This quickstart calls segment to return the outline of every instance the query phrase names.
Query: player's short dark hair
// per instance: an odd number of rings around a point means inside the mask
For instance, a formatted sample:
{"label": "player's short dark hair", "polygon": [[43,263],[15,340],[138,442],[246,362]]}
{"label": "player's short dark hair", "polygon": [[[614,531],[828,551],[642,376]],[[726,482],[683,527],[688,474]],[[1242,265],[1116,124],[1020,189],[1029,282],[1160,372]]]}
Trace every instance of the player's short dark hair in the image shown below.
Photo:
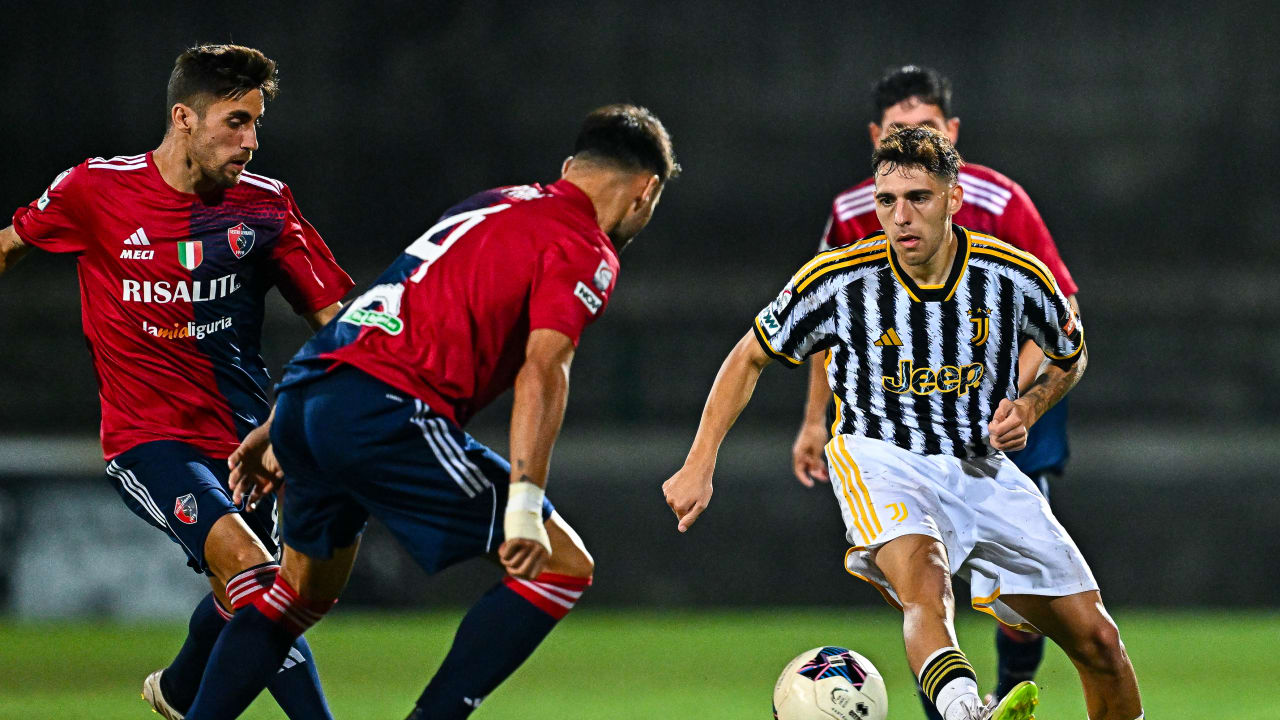
{"label": "player's short dark hair", "polygon": [[877,81],[873,91],[874,113],[874,122],[880,123],[886,110],[908,99],[915,98],[925,104],[935,105],[940,108],[945,118],[953,118],[951,100],[952,90],[951,81],[934,69],[911,65],[906,65],[889,71]]}
{"label": "player's short dark hair", "polygon": [[168,83],[166,100],[170,111],[175,104],[181,103],[191,107],[202,116],[208,105],[217,100],[238,99],[254,89],[260,90],[267,99],[274,98],[278,88],[278,71],[276,62],[257,49],[232,44],[208,44],[189,48],[178,55]]}
{"label": "player's short dark hair", "polygon": [[659,119],[646,108],[628,104],[613,104],[596,109],[587,116],[576,139],[572,155],[587,161],[601,162],[631,171],[649,171],[665,182],[678,176],[681,170],[676,160],[670,136]]}
{"label": "player's short dark hair", "polygon": [[927,126],[904,126],[896,129],[884,136],[872,154],[872,164],[873,174],[889,173],[900,167],[919,167],[938,178],[950,183],[956,182],[959,168],[965,164],[948,137],[935,129]]}

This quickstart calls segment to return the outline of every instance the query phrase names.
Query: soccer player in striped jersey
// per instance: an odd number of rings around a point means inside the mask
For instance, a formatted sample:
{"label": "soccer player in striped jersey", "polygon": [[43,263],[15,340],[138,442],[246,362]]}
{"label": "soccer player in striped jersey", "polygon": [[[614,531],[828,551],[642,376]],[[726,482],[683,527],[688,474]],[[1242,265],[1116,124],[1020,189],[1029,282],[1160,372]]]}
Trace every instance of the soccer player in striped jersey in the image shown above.
{"label": "soccer player in striped jersey", "polygon": [[[1034,255],[1051,271],[1059,287],[1075,309],[1077,287],[1035,205],[1020,185],[997,171],[968,161],[957,177],[966,199],[953,221],[968,229],[991,235]],[[875,118],[868,128],[873,148],[885,132],[906,125],[927,125],[947,135],[954,145],[958,136],[960,121],[951,111],[951,81],[933,69],[909,65],[890,71],[877,82],[873,94]],[[794,473],[805,487],[830,480],[823,449],[830,436],[827,414],[832,399],[821,356],[810,359],[810,383],[803,421],[792,449]],[[1061,477],[1068,459],[1067,416],[1069,398],[1063,397],[1030,429],[1026,448],[1008,455],[1048,498],[1050,480]],[[818,251],[847,246],[880,229],[874,196],[873,176],[835,197]],[[1033,679],[1044,654],[1044,637],[997,624],[995,635],[998,663],[995,694],[1002,697],[1018,682]],[[1045,357],[1034,342],[1025,342],[1019,364],[1019,390],[1028,388]],[[925,713],[933,720],[938,718],[930,703],[924,702]]]}
{"label": "soccer player in striped jersey", "polygon": [[[616,286],[619,253],[649,221],[666,184],[679,170],[668,133],[652,112],[632,105],[610,105],[588,114],[558,182],[497,188],[479,193],[452,208],[404,251],[348,309],[298,352],[285,371],[272,426],[272,444],[287,476],[282,569],[271,591],[233,619],[209,662],[206,678],[233,677],[234,689],[202,690],[186,720],[226,719],[238,715],[265,686],[264,672],[282,662],[293,640],[331,609],[346,583],[367,517],[378,517],[429,574],[482,555],[502,564],[507,573],[472,606],[459,626],[452,647],[409,716],[413,720],[464,719],[531,654],[591,584],[595,564],[581,540],[545,497],[551,451],[564,416],[571,360],[584,329],[603,314]],[[474,414],[508,389],[514,389],[509,463],[462,430]]]}
{"label": "soccer player in striped jersey", "polygon": [[[709,505],[716,457],[725,434],[748,401],[763,368],[776,360],[789,367],[802,367],[807,356],[830,350],[826,376],[837,401],[835,430],[825,452],[837,478],[831,483],[853,546],[844,558],[847,572],[874,584],[903,615],[907,658],[924,691],[944,720],[1023,720],[1030,718],[1039,693],[1033,682],[1020,683],[998,702],[982,703],[974,670],[956,644],[951,576],[967,579],[972,591],[971,605],[1009,624],[1043,632],[1061,646],[1080,672],[1090,720],[1133,720],[1142,716],[1136,677],[1088,565],[1031,480],[1003,454],[1025,446],[1028,429],[1082,376],[1086,360],[1082,325],[1046,267],[1030,254],[951,222],[965,195],[956,179],[961,161],[947,137],[929,127],[911,126],[889,133],[872,155],[877,213],[885,230],[851,246],[819,254],[794,276],[721,365],[686,463],[662,488],[683,532]],[[1025,340],[1034,341],[1050,360],[1028,389],[1017,391],[1017,357]]]}
{"label": "soccer player in striped jersey", "polygon": [[[206,575],[213,588],[191,615],[187,640],[172,663],[144,680],[143,695],[168,720],[179,720],[196,695],[208,656],[231,614],[268,589],[277,569],[273,497],[251,510],[231,500],[229,464],[239,473],[258,471],[267,446],[269,378],[260,350],[265,297],[273,285],[314,329],[338,314],[340,298],[354,285],[300,211],[285,183],[244,170],[258,147],[258,122],[277,87],[276,63],[257,50],[232,44],[194,47],[180,54],[169,79],[167,132],[157,150],[144,154],[87,160],[60,174],[38,200],[15,211],[12,225],[0,232],[0,273],[31,248],[75,255],[80,283],[84,330],[99,381],[102,407],[101,434],[107,477],[132,512],[170,536],[196,572]],[[290,719],[330,717],[307,642],[300,637],[278,671],[267,673],[273,694]]]}

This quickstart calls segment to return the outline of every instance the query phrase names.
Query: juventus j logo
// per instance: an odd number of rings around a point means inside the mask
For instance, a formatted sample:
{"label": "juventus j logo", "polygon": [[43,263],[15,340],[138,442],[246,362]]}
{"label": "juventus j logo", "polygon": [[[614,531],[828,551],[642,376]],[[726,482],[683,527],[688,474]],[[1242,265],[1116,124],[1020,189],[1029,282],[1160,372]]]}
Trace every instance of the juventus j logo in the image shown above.
{"label": "juventus j logo", "polygon": [[989,333],[990,311],[985,308],[977,308],[969,312],[970,322],[975,324],[974,335],[970,338],[970,342],[974,347],[983,345],[989,337]]}
{"label": "juventus j logo", "polygon": [[891,509],[893,513],[891,520],[894,521],[903,521],[907,519],[908,512],[904,503],[899,502],[886,505],[886,509]]}

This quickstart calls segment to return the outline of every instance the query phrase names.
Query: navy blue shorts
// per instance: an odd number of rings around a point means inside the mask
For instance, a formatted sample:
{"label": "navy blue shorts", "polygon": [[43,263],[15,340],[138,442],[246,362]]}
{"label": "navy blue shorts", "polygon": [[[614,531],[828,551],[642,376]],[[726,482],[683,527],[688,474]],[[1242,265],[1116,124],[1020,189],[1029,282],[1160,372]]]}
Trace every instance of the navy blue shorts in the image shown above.
{"label": "navy blue shorts", "polygon": [[[509,488],[510,463],[421,402],[348,365],[313,382],[287,387],[278,396],[271,437],[276,455],[287,475],[282,521],[285,544],[312,557],[331,558],[335,549],[349,547],[358,538],[371,514],[383,522],[428,574],[458,562],[494,551],[504,541],[502,521]],[[544,499],[543,517],[548,519],[555,508]]]}
{"label": "navy blue shorts", "polygon": [[180,441],[154,441],[135,446],[114,458],[107,466],[106,473],[129,509],[141,518],[164,532],[186,552],[189,564],[196,572],[210,574],[204,555],[204,546],[209,531],[218,519],[229,513],[241,513],[246,523],[273,555],[277,552],[278,541],[275,524],[275,498],[272,494],[261,500],[252,513],[233,504],[227,482],[229,474],[225,460],[208,457],[194,447]]}

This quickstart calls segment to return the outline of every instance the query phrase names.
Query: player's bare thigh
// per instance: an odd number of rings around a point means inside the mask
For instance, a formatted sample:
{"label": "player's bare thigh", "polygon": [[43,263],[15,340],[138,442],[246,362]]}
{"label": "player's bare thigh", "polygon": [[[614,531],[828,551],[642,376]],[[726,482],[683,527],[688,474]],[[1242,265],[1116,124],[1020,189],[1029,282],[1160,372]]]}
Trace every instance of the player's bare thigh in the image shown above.
{"label": "player's bare thigh", "polygon": [[272,556],[256,535],[252,532],[239,513],[227,513],[214,522],[205,540],[204,551],[205,562],[213,576],[210,581],[216,596],[224,607],[231,607],[225,596],[225,584],[237,574],[257,565],[272,561]]}
{"label": "player's bare thigh", "polygon": [[1070,653],[1075,648],[1089,644],[1102,635],[1118,635],[1114,622],[1105,609],[1098,590],[1090,590],[1065,596],[1001,595],[1000,600]]}

